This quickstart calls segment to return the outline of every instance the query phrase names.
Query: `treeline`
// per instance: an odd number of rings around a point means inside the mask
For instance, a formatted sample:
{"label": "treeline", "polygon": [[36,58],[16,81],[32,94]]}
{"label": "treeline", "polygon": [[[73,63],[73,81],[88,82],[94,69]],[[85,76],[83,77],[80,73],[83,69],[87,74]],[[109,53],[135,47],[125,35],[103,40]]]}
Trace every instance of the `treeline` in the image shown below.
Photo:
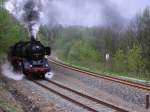
{"label": "treeline", "polygon": [[[40,29],[40,34],[41,34],[49,39],[49,42],[56,51],[59,57],[60,58],[68,62],[93,69],[97,71],[101,71],[117,73],[118,74],[130,76],[138,78],[142,78],[150,80],[150,9],[146,8],[143,13],[139,14],[124,28],[117,29],[115,26],[111,27],[112,26],[106,27],[98,27],[88,28],[77,26],[64,28],[60,26],[53,28],[49,29],[45,27]],[[107,61],[106,58],[106,54],[109,55],[109,59]]]}
{"label": "treeline", "polygon": [[0,54],[5,53],[7,52],[8,48],[16,42],[23,39],[27,38],[27,34],[24,28],[22,28],[24,27],[20,25],[19,22],[18,23],[14,17],[13,19],[13,16],[7,12],[3,7],[2,9],[2,2],[0,2],[1,3],[0,10]]}

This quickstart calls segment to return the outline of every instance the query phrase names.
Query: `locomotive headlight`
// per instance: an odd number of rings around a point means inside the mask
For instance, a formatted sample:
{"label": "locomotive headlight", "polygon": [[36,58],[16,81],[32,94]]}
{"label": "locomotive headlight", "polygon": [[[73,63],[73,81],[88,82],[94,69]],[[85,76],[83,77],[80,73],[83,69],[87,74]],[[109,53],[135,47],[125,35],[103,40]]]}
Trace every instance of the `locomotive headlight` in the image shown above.
{"label": "locomotive headlight", "polygon": [[48,64],[44,65],[47,67],[48,67]]}
{"label": "locomotive headlight", "polygon": [[32,67],[32,65],[29,66]]}

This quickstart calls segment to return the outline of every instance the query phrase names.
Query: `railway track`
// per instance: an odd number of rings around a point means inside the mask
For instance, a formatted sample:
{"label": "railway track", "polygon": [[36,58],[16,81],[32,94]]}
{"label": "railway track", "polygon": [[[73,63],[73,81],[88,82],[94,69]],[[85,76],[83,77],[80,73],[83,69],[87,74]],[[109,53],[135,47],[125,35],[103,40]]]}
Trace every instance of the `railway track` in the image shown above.
{"label": "railway track", "polygon": [[34,81],[34,83],[35,83],[43,88],[45,88],[45,89],[54,93],[71,102],[74,103],[79,106],[92,112],[99,112],[99,109],[104,108],[106,109],[107,108],[113,112],[128,112],[130,111],[122,107],[120,107],[105,101],[97,99],[93,97],[80,92],[73,89],[69,87],[67,87],[57,82],[46,79],[46,81],[42,82],[44,81]]}
{"label": "railway track", "polygon": [[127,80],[115,77],[102,74],[96,73],[86,70],[80,69],[76,67],[71,66],[63,63],[59,61],[57,61],[53,59],[49,59],[50,62],[58,66],[62,66],[60,67],[66,68],[70,70],[76,71],[85,74],[83,75],[88,75],[98,78],[107,80],[115,82],[129,86],[139,89],[143,90],[149,93],[150,91],[150,86],[149,85],[141,84],[143,83],[134,82]]}

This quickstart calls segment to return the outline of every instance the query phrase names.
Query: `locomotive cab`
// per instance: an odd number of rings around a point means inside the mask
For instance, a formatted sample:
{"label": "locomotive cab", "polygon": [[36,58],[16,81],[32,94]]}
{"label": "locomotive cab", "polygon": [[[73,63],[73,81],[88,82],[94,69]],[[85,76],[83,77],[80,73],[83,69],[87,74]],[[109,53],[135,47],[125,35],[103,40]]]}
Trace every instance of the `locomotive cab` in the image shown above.
{"label": "locomotive cab", "polygon": [[48,63],[47,59],[45,59],[45,55],[50,55],[50,47],[45,47],[38,41],[32,41],[30,42],[26,45],[24,49],[25,50],[24,54],[25,52],[25,57],[26,57],[23,62],[23,71],[25,74],[30,75],[34,74],[34,76],[37,75],[35,76],[39,76],[43,78],[46,73],[49,72],[50,72],[50,67]]}

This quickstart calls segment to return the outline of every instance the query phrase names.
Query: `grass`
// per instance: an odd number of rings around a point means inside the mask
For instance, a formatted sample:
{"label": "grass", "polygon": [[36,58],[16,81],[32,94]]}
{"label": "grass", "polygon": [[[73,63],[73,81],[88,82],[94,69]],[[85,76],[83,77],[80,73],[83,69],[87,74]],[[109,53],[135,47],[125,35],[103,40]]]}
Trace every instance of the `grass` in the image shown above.
{"label": "grass", "polygon": [[7,111],[8,112],[19,112],[16,106],[11,103],[7,102],[8,101],[2,100],[0,98],[0,107]]}
{"label": "grass", "polygon": [[111,70],[106,67],[105,68],[102,64],[96,63],[92,63],[88,62],[86,63],[82,62],[72,61],[61,58],[62,61],[63,59],[63,63],[70,65],[74,67],[76,67],[80,69],[86,70],[100,74],[107,75],[111,75],[111,76],[123,78],[128,80],[141,82],[146,84],[150,84],[150,78],[149,74],[146,74],[142,75],[144,74],[139,74],[124,72],[116,72]]}

